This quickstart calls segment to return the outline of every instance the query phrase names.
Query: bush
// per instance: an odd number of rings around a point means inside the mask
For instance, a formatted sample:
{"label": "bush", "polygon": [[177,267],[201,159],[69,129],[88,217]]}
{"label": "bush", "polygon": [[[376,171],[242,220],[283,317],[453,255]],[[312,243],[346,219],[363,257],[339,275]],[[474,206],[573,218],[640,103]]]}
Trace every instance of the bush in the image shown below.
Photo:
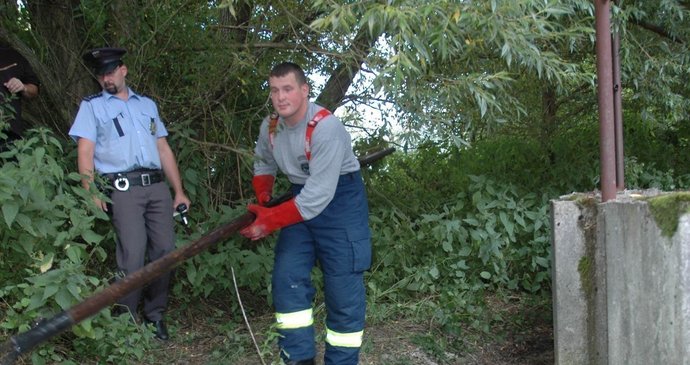
{"label": "bush", "polygon": [[484,291],[504,288],[535,293],[550,290],[550,246],[547,207],[548,196],[539,196],[523,193],[516,186],[499,184],[485,177],[469,176],[470,182],[466,191],[458,192],[435,211],[430,211],[418,217],[410,217],[389,208],[375,209],[372,213],[372,226],[375,257],[375,264],[369,277],[369,286],[372,300],[390,300],[405,302],[411,298],[431,296],[440,298],[434,302],[435,312],[441,322],[452,326],[477,319],[477,314],[482,312]]}
{"label": "bush", "polygon": [[[31,324],[66,310],[107,284],[109,272],[101,267],[109,256],[103,246],[113,238],[108,224],[102,224],[108,217],[101,211],[92,209],[92,196],[81,187],[79,174],[73,172],[74,150],[69,150],[46,130],[35,130],[1,154],[0,181],[0,225],[5,226],[0,232],[0,308],[0,327],[4,337],[28,330]],[[133,327],[126,317],[112,318],[108,309],[96,315],[74,326],[69,333],[42,345],[31,353],[32,362],[38,364],[52,362],[78,363],[66,360],[70,358],[100,358],[119,363],[142,358],[150,332],[132,331]],[[123,346],[125,342],[138,346]]]}

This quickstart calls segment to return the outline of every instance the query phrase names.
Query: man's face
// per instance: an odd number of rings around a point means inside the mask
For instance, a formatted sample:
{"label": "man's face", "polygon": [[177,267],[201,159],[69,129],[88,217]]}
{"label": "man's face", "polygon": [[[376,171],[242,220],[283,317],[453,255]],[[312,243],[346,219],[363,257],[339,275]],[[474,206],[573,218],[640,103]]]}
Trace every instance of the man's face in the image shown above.
{"label": "man's face", "polygon": [[287,123],[291,125],[295,125],[304,118],[307,109],[308,101],[309,88],[307,84],[299,84],[293,72],[281,77],[269,77],[270,94],[271,100],[274,108],[279,115],[284,118]]}
{"label": "man's face", "polygon": [[114,95],[120,92],[125,89],[125,78],[127,74],[127,69],[125,65],[120,65],[113,70],[109,72],[102,75],[97,76],[98,81],[102,88],[109,93]]}

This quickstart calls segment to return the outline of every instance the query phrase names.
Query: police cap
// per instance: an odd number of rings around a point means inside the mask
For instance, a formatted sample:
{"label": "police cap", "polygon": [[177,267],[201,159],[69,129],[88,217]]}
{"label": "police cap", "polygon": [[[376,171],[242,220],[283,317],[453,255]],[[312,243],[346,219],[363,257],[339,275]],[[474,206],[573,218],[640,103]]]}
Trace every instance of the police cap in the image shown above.
{"label": "police cap", "polygon": [[122,48],[104,47],[106,48],[98,48],[90,50],[83,55],[82,57],[85,63],[94,70],[96,75],[105,75],[124,63],[121,58],[126,52],[126,50]]}

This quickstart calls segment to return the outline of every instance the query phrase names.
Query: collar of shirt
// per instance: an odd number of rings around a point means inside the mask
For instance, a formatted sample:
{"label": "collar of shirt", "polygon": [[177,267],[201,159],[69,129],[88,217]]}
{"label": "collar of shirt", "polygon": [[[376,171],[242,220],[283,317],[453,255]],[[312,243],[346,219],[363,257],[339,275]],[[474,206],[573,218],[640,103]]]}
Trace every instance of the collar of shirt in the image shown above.
{"label": "collar of shirt", "polygon": [[[129,87],[127,87],[128,93],[128,99],[134,98],[137,99],[141,99],[143,96],[135,92]],[[111,98],[116,97],[116,96],[110,93],[105,90],[102,90],[101,93],[103,97],[107,99]]]}

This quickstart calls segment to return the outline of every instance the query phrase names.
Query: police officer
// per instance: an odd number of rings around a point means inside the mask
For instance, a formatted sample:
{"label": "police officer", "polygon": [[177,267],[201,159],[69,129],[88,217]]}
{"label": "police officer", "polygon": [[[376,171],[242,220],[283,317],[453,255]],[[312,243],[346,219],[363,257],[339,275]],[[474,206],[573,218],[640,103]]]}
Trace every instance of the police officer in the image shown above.
{"label": "police officer", "polygon": [[[303,70],[296,64],[287,62],[276,65],[269,76],[270,97],[277,114],[262,121],[255,152],[253,185],[259,205],[250,204],[247,209],[256,215],[255,221],[240,232],[253,240],[263,238],[277,229],[281,229],[275,251],[275,260],[272,278],[272,289],[282,358],[287,364],[314,365],[315,347],[313,323],[313,300],[315,292],[310,275],[317,259],[323,272],[327,313],[325,365],[346,365],[357,364],[363,333],[365,318],[365,290],[362,273],[371,265],[371,248],[367,200],[358,162],[352,150],[350,136],[340,121],[327,110],[308,101],[309,87]],[[292,184],[293,199],[272,208],[263,206],[271,197],[274,179],[278,170],[282,171]]]}
{"label": "police officer", "polygon": [[[117,236],[116,257],[118,267],[126,275],[143,267],[146,258],[153,261],[172,251],[175,243],[173,209],[181,204],[190,205],[190,201],[184,191],[175,157],[166,139],[167,131],[159,115],[156,104],[149,98],[136,93],[126,85],[127,68],[121,58],[127,51],[120,48],[99,48],[90,51],[83,55],[84,62],[92,68],[102,89],[100,93],[84,98],[69,133],[78,145],[78,170],[85,177],[81,182],[88,189],[95,174],[101,174],[109,183],[111,206],[94,197],[95,204],[110,215]],[[169,334],[163,320],[163,315],[167,305],[170,273],[155,280],[145,289],[143,301],[144,322],[153,324],[156,336],[162,340],[168,340]],[[125,307],[137,318],[137,308],[143,289],[138,289],[117,302]],[[174,190],[174,200],[164,179],[163,173]]]}

